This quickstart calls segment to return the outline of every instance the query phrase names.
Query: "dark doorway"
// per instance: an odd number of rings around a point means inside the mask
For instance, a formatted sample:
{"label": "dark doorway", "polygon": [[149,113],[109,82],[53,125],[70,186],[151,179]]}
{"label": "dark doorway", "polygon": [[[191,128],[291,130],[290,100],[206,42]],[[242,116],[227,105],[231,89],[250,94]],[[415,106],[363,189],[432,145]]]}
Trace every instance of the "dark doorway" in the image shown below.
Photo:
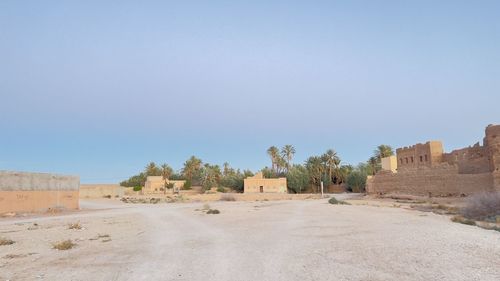
{"label": "dark doorway", "polygon": [[260,193],[263,193],[264,189],[263,191],[263,186],[260,186]]}

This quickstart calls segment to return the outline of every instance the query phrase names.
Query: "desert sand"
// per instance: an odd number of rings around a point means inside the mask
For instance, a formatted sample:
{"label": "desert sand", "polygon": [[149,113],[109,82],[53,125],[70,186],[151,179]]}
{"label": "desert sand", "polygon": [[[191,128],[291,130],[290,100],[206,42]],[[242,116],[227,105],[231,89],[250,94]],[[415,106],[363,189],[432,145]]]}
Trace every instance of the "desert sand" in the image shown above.
{"label": "desert sand", "polygon": [[[245,280],[472,280],[500,280],[500,232],[451,222],[448,216],[399,208],[352,205],[330,205],[325,198],[317,200],[209,202],[210,208],[219,210],[220,214],[210,215],[203,212],[204,202],[158,204],[126,204],[116,200],[81,201],[82,212],[47,216],[4,218],[0,219],[0,236],[15,241],[12,245],[0,246],[0,280]],[[77,245],[72,249],[63,251],[52,249],[52,244],[69,238]],[[68,229],[68,224],[80,222],[82,229]]]}

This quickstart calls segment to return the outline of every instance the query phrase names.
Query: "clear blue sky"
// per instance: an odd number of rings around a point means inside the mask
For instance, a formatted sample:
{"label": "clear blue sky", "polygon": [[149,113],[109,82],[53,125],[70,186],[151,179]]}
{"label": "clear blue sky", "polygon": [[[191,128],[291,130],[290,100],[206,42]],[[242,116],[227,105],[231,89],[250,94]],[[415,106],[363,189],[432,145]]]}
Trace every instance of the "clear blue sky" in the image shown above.
{"label": "clear blue sky", "polygon": [[500,123],[500,1],[177,1],[17,1],[1,0],[0,5],[0,169],[79,174],[83,182],[118,182],[139,171],[150,161],[167,162],[177,170],[190,155],[195,155],[208,162],[221,164],[225,161],[236,167],[256,170],[270,164],[265,150],[271,145],[293,144],[297,148],[296,163],[330,148],[337,150],[344,162],[354,164],[367,159],[378,144],[385,143],[397,147],[433,139],[443,139],[446,150],[470,145],[482,139],[487,123]]}

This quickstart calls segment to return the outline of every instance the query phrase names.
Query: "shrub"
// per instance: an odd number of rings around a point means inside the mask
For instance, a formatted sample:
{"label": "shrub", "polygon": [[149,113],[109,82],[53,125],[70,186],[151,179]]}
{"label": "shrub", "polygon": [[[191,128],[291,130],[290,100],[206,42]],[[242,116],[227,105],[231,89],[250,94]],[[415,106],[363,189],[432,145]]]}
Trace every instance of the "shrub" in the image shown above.
{"label": "shrub", "polygon": [[217,192],[223,193],[227,192],[226,191],[224,187],[219,187],[221,186],[217,187]]}
{"label": "shrub", "polygon": [[496,217],[500,215],[500,192],[486,192],[473,195],[466,199],[465,207],[461,209],[460,213],[466,218],[476,220],[480,220],[496,222]]}
{"label": "shrub", "polygon": [[82,227],[80,223],[78,222],[76,223],[71,223],[68,225],[68,229],[75,229],[79,230],[83,228]]}
{"label": "shrub", "polygon": [[187,190],[191,189],[192,184],[191,180],[188,179],[184,182],[183,187],[182,189]]}
{"label": "shrub", "polygon": [[349,203],[341,200],[338,200],[334,197],[331,198],[327,201],[331,204],[340,205],[350,205]]}
{"label": "shrub", "polygon": [[53,249],[62,250],[68,250],[77,245],[71,241],[72,240],[68,240],[70,239],[59,242],[53,244]]}
{"label": "shrub", "polygon": [[207,214],[220,214],[220,211],[216,209],[211,209],[207,211]]}
{"label": "shrub", "polygon": [[222,194],[220,198],[221,201],[236,201],[236,199],[233,194]]}
{"label": "shrub", "polygon": [[349,188],[350,189],[354,192],[365,192],[366,178],[367,177],[365,173],[357,171],[352,171],[347,178],[347,184]]}
{"label": "shrub", "polygon": [[141,191],[142,190],[142,186],[134,186],[133,189],[133,191]]}
{"label": "shrub", "polygon": [[451,221],[458,223],[460,223],[468,225],[476,225],[475,221],[470,219],[465,218],[461,216],[455,216],[451,218]]}
{"label": "shrub", "polygon": [[111,199],[112,196],[110,195],[105,195],[102,197],[109,199]]}
{"label": "shrub", "polygon": [[4,238],[0,238],[0,246],[9,245],[14,244],[16,242],[10,239]]}

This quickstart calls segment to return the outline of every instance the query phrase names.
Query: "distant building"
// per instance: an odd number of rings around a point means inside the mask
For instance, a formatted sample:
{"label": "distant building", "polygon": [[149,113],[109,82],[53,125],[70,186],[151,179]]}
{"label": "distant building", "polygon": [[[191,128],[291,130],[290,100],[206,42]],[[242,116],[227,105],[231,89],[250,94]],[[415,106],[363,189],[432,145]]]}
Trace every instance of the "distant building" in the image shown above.
{"label": "distant building", "polygon": [[[162,176],[148,176],[144,187],[142,191],[145,194],[163,193],[165,192],[164,188],[165,188],[165,181]],[[174,184],[173,190],[167,190],[166,192],[179,192],[182,188],[184,185],[186,181],[184,180],[171,180],[167,179],[166,182],[167,184],[172,183]]]}
{"label": "distant building", "polygon": [[399,193],[419,195],[446,196],[468,195],[475,192],[500,190],[500,125],[490,125],[486,128],[482,146],[478,143],[472,146],[456,150],[444,154],[442,142],[438,141],[430,141],[425,143],[397,149],[396,157],[382,158],[382,171],[367,179],[366,192],[379,194],[388,193]]}
{"label": "distant building", "polygon": [[287,178],[264,178],[262,172],[258,172],[255,176],[244,179],[244,193],[287,193]]}

